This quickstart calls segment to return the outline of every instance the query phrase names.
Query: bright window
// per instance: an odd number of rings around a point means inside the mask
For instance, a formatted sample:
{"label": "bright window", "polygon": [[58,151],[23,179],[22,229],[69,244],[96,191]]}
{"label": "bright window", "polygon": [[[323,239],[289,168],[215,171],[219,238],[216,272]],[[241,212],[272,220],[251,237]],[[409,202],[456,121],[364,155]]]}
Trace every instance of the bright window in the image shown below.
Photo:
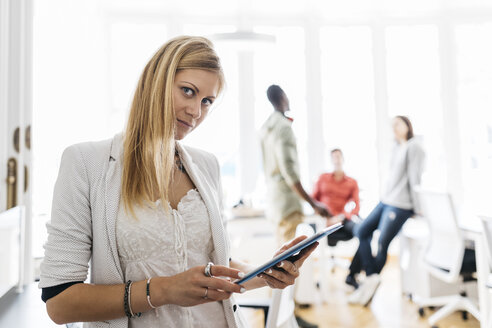
{"label": "bright window", "polygon": [[440,98],[440,67],[438,47],[438,31],[435,25],[419,25],[417,26],[394,26],[386,28],[387,56],[388,95],[389,112],[390,118],[399,115],[405,115],[409,117],[412,123],[416,137],[421,141],[426,151],[426,167],[422,183],[429,187],[444,189],[446,185],[446,166],[443,141],[443,117],[442,104]]}
{"label": "bright window", "polygon": [[[262,125],[273,111],[273,107],[268,100],[266,94],[267,88],[273,84],[279,85],[285,92],[289,99],[291,111],[286,114],[294,119],[292,126],[297,140],[298,153],[302,180],[308,179],[307,130],[306,90],[305,47],[304,29],[300,27],[256,27],[255,32],[268,34],[276,36],[276,44],[270,49],[255,53],[254,64],[254,73],[255,103],[254,110],[256,131],[260,130]],[[258,161],[258,169],[262,171],[261,162],[261,157]]]}
{"label": "bright window", "polygon": [[122,130],[127,118],[128,113],[137,83],[144,68],[147,63],[154,54],[167,40],[167,29],[165,24],[149,24],[121,22],[111,24],[109,28],[109,63],[111,102],[111,112],[110,125],[115,131]]}
{"label": "bright window", "polygon": [[456,28],[458,80],[458,96],[459,118],[461,126],[462,150],[464,176],[465,198],[469,204],[480,211],[490,211],[490,187],[492,183],[492,67],[492,45],[489,41],[492,36],[492,23],[461,25]]}
{"label": "bright window", "polygon": [[[225,75],[226,87],[214,106],[208,117],[203,124],[190,134],[183,142],[188,145],[209,151],[217,157],[221,166],[222,182],[225,200],[224,201],[226,207],[235,204],[240,198],[239,191],[240,179],[238,170],[239,148],[238,89],[238,63],[237,52],[223,44],[216,42],[215,47],[221,61]],[[223,25],[185,25],[183,30],[184,34],[193,35],[199,35],[209,37],[213,34],[231,32],[236,29],[232,26]]]}
{"label": "bright window", "polygon": [[[374,82],[371,29],[367,27],[326,27],[321,29],[320,37],[321,47],[321,66],[323,106],[323,125],[327,159],[326,163],[330,163],[330,151],[334,148],[339,148],[343,151],[345,160],[345,170],[347,174],[357,180],[360,189],[361,205],[361,213],[364,217],[372,208],[378,199],[378,168],[376,144],[376,120],[374,98]],[[331,171],[332,167],[327,167],[325,171]]]}

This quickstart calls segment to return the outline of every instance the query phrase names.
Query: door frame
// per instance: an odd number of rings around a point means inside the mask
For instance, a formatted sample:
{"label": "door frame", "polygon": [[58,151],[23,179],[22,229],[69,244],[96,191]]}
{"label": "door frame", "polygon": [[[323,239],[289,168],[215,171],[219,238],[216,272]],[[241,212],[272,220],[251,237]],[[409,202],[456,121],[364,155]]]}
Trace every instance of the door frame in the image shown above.
{"label": "door frame", "polygon": [[[19,247],[20,251],[19,268],[18,290],[22,291],[24,285],[32,282],[34,278],[32,252],[32,239],[31,174],[32,170],[31,157],[31,152],[26,143],[26,130],[32,123],[32,102],[33,98],[32,85],[33,35],[33,0],[0,0],[0,143],[0,196],[0,213],[7,209],[6,192],[7,162],[9,158],[14,158],[17,162],[17,205],[22,207],[20,221],[20,234]],[[13,133],[19,126],[19,151],[14,150],[13,139]],[[23,188],[27,181],[27,189]]]}

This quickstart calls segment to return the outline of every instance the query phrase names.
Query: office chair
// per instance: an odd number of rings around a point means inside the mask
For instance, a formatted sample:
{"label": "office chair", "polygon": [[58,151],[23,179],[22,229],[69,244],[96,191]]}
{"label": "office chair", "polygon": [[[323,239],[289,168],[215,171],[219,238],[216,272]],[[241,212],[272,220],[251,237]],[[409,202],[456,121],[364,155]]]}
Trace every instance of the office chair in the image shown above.
{"label": "office chair", "polygon": [[[334,249],[338,244],[340,242],[346,242],[352,240],[354,237],[353,233],[348,232],[345,230],[339,230],[332,234],[327,237],[327,242],[328,248],[323,248],[325,260],[327,258],[330,267],[332,274],[337,266],[343,269],[348,269],[350,262],[349,260],[340,258],[336,258],[334,254]],[[342,223],[345,225],[352,225],[356,224],[353,221],[345,219]]]}
{"label": "office chair", "polygon": [[[305,297],[311,298],[313,293],[316,292],[316,286],[314,276],[314,266],[313,259],[309,256],[305,261],[300,269],[300,275],[296,282],[297,283],[282,290],[276,289],[272,291],[272,299],[265,328],[297,328],[299,327],[296,320],[294,310],[295,310],[294,293],[296,299],[298,302],[306,299]],[[296,229],[296,237],[302,235],[310,236],[315,232],[311,225],[306,223],[300,223]]]}
{"label": "office chair", "polygon": [[272,298],[265,328],[299,328],[295,316],[294,312],[295,308],[294,299],[294,285],[286,287],[284,290],[276,289],[272,290]]}
{"label": "office chair", "polygon": [[[325,301],[329,301],[329,290],[325,289],[330,285],[327,281],[330,276],[330,272],[333,273],[336,267],[346,270],[350,267],[350,260],[335,255],[335,248],[339,242],[350,242],[353,238],[353,234],[347,232],[343,230],[339,230],[334,233],[327,236],[327,240],[321,240],[317,250],[315,252],[312,257],[318,259],[315,270],[317,269],[319,273],[319,279],[316,284],[317,289],[321,291],[321,298]],[[324,229],[326,226],[326,219],[324,218],[318,217],[315,221],[309,224],[315,232]],[[296,291],[296,301],[299,303],[309,304],[314,303],[315,291],[310,285],[309,291],[304,293],[306,294],[310,293],[310,297],[311,301],[302,303],[298,295],[300,291]],[[350,245],[350,254],[354,254],[355,248],[352,252],[352,245]],[[353,224],[358,223],[354,220]],[[346,224],[345,220],[343,223]],[[305,276],[310,276],[309,274]]]}
{"label": "office chair", "polygon": [[[299,298],[310,297],[315,286],[313,276],[314,272],[312,259],[308,258],[304,263],[300,271],[300,276],[297,280],[295,285],[289,286],[282,290],[278,289],[273,289],[271,298],[259,299],[250,299],[252,300],[242,299],[238,300],[238,304],[242,307],[260,309],[264,311],[265,324],[265,328],[299,328],[294,314],[295,306],[294,297],[295,289],[302,292]],[[297,226],[296,232],[296,236],[303,235],[312,235],[314,232],[311,226],[305,223],[302,223]]]}
{"label": "office chair", "polygon": [[[448,283],[461,283],[463,288],[463,283],[471,281],[471,276],[476,270],[474,250],[465,248],[465,242],[458,224],[451,196],[446,193],[419,190],[417,193],[421,208],[422,215],[426,220],[429,226],[430,235],[428,247],[423,257],[425,267],[434,277]],[[428,318],[428,322],[432,327],[437,322],[455,311],[463,311],[463,320],[467,318],[466,311],[479,319],[479,311],[474,302],[466,296],[464,291],[457,295],[437,297],[417,302],[420,306],[419,315],[424,316],[424,307],[444,306]]]}
{"label": "office chair", "polygon": [[[492,271],[492,217],[480,217],[483,225],[484,236],[485,238],[488,258],[489,270]],[[487,283],[489,299],[488,301],[489,305],[489,311],[481,315],[489,315],[488,321],[488,328],[492,328],[492,274],[489,273],[489,277]]]}
{"label": "office chair", "polygon": [[[317,282],[315,278],[315,264],[313,259],[315,254],[313,254],[308,258],[306,259],[303,265],[300,269],[300,275],[296,281],[296,286],[294,295],[294,299],[300,307],[306,307],[316,302],[316,296],[318,292],[317,286]],[[296,236],[304,235],[309,236],[313,235],[315,231],[312,224],[302,223],[297,226],[296,232]]]}
{"label": "office chair", "polygon": [[492,271],[492,217],[487,217],[481,216],[481,220],[483,225],[483,230],[486,243],[487,252],[489,267]]}

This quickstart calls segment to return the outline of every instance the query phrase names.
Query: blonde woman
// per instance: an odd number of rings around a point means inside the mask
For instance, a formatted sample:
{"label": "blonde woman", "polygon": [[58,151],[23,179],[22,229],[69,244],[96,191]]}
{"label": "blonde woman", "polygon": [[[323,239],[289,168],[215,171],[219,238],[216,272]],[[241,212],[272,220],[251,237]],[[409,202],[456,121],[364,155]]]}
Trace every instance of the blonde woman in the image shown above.
{"label": "blonde woman", "polygon": [[[241,286],[232,283],[251,268],[230,258],[228,240],[221,216],[221,192],[219,166],[214,155],[184,146],[179,142],[204,121],[210,108],[223,89],[224,79],[220,62],[209,40],[199,37],[176,37],[160,48],[144,69],[137,86],[125,133],[110,140],[73,145],[64,151],[54,193],[51,221],[48,225],[48,237],[39,285],[50,316],[55,323],[88,322],[88,327],[244,327],[245,323],[231,294],[261,287],[283,288],[294,283],[299,268],[316,246],[307,249],[295,263],[284,261],[281,269],[262,274]],[[283,247],[280,252],[304,238],[299,237]],[[90,266],[90,283],[85,283]]]}

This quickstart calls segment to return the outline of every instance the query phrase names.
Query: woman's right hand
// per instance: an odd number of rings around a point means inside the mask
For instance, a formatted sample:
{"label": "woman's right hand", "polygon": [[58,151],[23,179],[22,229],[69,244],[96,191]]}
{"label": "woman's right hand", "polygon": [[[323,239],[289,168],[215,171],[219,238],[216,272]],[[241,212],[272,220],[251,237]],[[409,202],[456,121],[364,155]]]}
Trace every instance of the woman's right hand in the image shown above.
{"label": "woman's right hand", "polygon": [[207,277],[204,272],[206,266],[197,266],[181,273],[170,277],[156,277],[151,281],[158,280],[158,287],[160,297],[158,297],[160,304],[175,304],[181,306],[194,306],[200,304],[228,299],[234,293],[240,293],[246,291],[240,285],[230,282],[239,279],[244,275],[239,270],[219,265],[212,265],[210,271],[213,277]]}

